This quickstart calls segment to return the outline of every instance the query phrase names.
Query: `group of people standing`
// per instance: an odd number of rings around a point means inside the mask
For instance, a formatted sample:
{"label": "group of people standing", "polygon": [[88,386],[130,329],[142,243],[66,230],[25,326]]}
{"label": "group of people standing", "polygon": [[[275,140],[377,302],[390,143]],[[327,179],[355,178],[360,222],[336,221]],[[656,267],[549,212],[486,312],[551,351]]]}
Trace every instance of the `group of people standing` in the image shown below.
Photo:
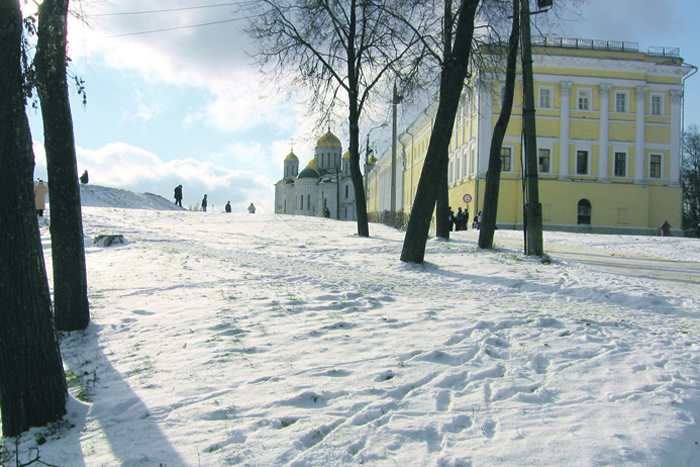
{"label": "group of people standing", "polygon": [[[174,194],[175,204],[182,207],[182,200],[183,196],[182,189],[182,185],[178,185],[174,190]],[[207,194],[205,194],[200,204],[202,211],[205,212],[207,211],[208,203]],[[253,202],[251,202],[247,209],[249,213],[254,214],[256,210],[256,208]],[[232,212],[230,201],[227,201],[225,208],[225,212],[228,213]]]}
{"label": "group of people standing", "polygon": [[[457,211],[456,215],[451,207],[449,208],[450,214],[451,230],[458,231],[464,231],[468,230],[468,225],[470,218],[470,214],[468,208],[464,208],[464,212],[460,206]],[[480,210],[473,220],[473,228],[480,229],[481,225],[482,213]]]}

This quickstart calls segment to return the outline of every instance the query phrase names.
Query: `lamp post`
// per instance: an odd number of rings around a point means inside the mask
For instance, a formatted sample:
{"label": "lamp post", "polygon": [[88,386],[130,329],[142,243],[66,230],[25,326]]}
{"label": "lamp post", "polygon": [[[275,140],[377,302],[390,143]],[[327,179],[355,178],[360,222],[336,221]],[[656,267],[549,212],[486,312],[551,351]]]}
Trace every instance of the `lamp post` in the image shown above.
{"label": "lamp post", "polygon": [[369,167],[369,157],[372,152],[370,144],[370,136],[372,132],[376,129],[381,128],[385,128],[388,124],[388,122],[385,122],[370,129],[367,134],[366,145],[365,168],[365,183],[366,203],[369,203],[369,175],[368,171]]}

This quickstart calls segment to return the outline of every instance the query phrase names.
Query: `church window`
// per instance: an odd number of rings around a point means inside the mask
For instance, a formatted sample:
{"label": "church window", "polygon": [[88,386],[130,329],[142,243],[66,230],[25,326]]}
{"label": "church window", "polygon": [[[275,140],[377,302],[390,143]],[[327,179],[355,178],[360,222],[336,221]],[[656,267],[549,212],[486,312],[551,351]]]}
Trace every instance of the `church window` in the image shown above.
{"label": "church window", "polygon": [[303,210],[304,208],[304,198],[302,194],[300,197],[300,209]]}

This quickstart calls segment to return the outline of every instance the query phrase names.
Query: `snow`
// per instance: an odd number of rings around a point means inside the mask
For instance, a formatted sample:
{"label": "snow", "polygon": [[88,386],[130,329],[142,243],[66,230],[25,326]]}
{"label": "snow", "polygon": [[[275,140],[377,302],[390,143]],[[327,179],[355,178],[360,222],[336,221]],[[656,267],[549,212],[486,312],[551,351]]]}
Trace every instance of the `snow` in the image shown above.
{"label": "snow", "polygon": [[[495,252],[477,249],[478,231],[453,232],[450,242],[429,239],[424,266],[399,262],[404,233],[372,223],[370,239],[357,237],[355,223],[300,216],[172,210],[171,201],[90,185],[83,188],[83,217],[92,323],[86,331],[62,335],[61,346],[71,393],[66,421],[57,427],[32,429],[17,441],[21,460],[39,453],[42,461],[59,466],[392,466],[700,466],[700,325],[700,241],[692,239],[545,232],[545,248],[551,259],[549,264],[522,255],[521,232],[497,231]],[[106,247],[91,244],[94,236],[122,234],[127,242]],[[39,223],[49,272],[51,267],[49,230],[47,221]],[[14,440],[4,442],[13,451]]]}

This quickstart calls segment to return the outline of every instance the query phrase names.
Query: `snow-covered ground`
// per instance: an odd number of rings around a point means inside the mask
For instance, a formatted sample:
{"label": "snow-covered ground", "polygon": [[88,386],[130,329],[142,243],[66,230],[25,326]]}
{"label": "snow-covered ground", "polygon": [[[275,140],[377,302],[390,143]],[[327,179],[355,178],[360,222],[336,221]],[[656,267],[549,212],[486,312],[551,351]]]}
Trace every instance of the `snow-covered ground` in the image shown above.
{"label": "snow-covered ground", "polygon": [[[372,223],[371,238],[357,238],[355,223],[298,216],[125,208],[129,201],[92,185],[83,191],[83,211],[92,323],[86,331],[63,335],[61,346],[73,397],[69,403],[69,427],[31,430],[18,441],[22,460],[38,445],[41,461],[60,466],[405,466],[700,466],[700,241],[695,239],[544,233],[551,265],[522,255],[520,232],[497,231],[495,252],[477,249],[477,232],[455,232],[450,242],[430,239],[424,266],[399,262],[404,233]],[[122,234],[128,243],[107,248],[90,245],[89,239],[100,234]],[[50,239],[46,222],[40,226],[50,272]]]}

